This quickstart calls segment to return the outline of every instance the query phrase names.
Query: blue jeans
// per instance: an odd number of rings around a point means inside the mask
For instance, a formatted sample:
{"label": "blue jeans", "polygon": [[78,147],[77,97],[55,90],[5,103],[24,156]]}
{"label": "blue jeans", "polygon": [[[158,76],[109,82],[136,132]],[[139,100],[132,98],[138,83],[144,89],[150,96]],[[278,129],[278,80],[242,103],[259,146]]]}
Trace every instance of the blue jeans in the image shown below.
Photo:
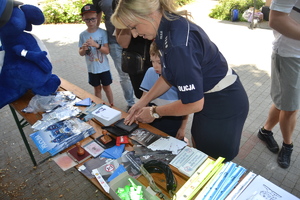
{"label": "blue jeans", "polygon": [[119,75],[120,81],[121,86],[123,91],[124,97],[127,102],[128,106],[131,106],[135,104],[134,97],[134,93],[133,88],[131,83],[130,78],[128,74],[122,71],[121,66],[122,52],[122,48],[119,44],[115,43],[111,44],[109,44],[110,52],[110,54],[114,62],[115,67]]}

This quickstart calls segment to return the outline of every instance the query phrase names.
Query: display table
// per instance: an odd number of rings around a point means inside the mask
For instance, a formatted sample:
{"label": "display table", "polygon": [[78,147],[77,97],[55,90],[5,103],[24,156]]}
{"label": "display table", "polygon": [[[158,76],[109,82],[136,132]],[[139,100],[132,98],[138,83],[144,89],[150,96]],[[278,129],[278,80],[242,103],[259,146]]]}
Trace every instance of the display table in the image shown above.
{"label": "display table", "polygon": [[[19,99],[9,105],[21,135],[32,161],[34,166],[37,166],[49,158],[49,157],[39,162],[37,162],[31,149],[26,136],[23,130],[24,126],[32,125],[38,120],[42,119],[42,113],[25,113],[21,110],[27,107],[32,97],[34,96],[32,92],[28,91],[26,94]],[[257,180],[253,181],[252,187],[249,187],[243,194],[247,196],[255,194],[256,196],[261,193],[258,191],[267,192],[263,191],[265,185],[268,185],[268,188],[272,188],[282,196],[288,197],[284,199],[299,199],[267,180],[260,176],[257,176]],[[75,85],[61,78],[61,83],[59,91],[69,91],[75,94],[78,98],[83,99],[89,98],[97,104],[107,103],[95,96],[87,92]],[[90,124],[95,130],[97,132],[81,141],[82,145],[87,143],[102,135],[102,124],[97,121],[93,119],[86,122]],[[178,169],[170,165],[169,165],[176,179],[177,184],[176,193],[185,183],[189,183],[191,179],[187,176],[178,171]],[[170,197],[166,189],[166,180],[164,174],[156,173],[150,173],[156,184],[160,189],[166,196]],[[155,128],[147,124],[140,123],[138,127],[146,129],[153,133],[164,136],[168,135]],[[98,189],[110,199],[114,199],[111,195],[104,190],[96,178],[88,178]],[[149,185],[148,181],[142,174],[137,180],[145,186],[148,187]],[[133,150],[133,146],[131,142],[130,144],[126,144],[125,149],[129,151]],[[239,181],[243,182],[247,181],[247,176],[246,178],[242,177]],[[123,118],[128,114],[120,110]],[[257,181],[260,183],[264,183],[264,186],[257,185]],[[75,166],[77,170],[82,164],[79,164]],[[237,200],[241,200],[245,199],[243,195]],[[87,108],[85,107],[78,107],[79,109],[84,110]],[[63,151],[64,152],[75,146],[74,145],[68,148]],[[18,112],[21,118],[20,120],[17,114]],[[113,108],[119,110],[119,109],[115,107]]]}
{"label": "display table", "polygon": [[[49,158],[47,158],[39,162],[37,162],[28,143],[27,138],[23,130],[24,127],[28,125],[32,125],[38,120],[42,119],[42,113],[25,113],[20,111],[28,106],[29,102],[34,95],[29,91],[25,95],[9,105],[21,135],[32,161],[34,166],[37,166],[43,162]],[[67,81],[60,77],[61,83],[59,91],[70,91],[76,95],[79,99],[91,98],[91,100],[97,104],[107,103],[101,99],[87,92],[75,85]],[[102,135],[102,130],[101,128],[102,124],[95,120],[90,120],[88,123],[94,127],[96,133],[87,138],[82,141],[82,145]],[[166,190],[166,183],[165,179],[164,174],[152,173],[151,175],[159,188],[168,196],[170,196]],[[179,172],[177,169],[170,165],[177,182],[177,190],[185,183],[188,178],[187,176]],[[153,133],[164,136],[168,136],[165,133],[147,124],[140,123],[138,127],[146,129]],[[96,178],[91,178],[93,179],[89,179],[95,186],[107,196],[112,199],[112,197],[107,193],[104,190],[100,185]],[[149,184],[146,178],[141,175],[137,180],[147,187]],[[127,150],[133,150],[132,145],[128,143],[125,148]],[[113,108],[122,111],[122,118],[126,117],[127,113],[126,113],[115,107]],[[17,113],[19,113],[22,118],[21,121],[18,117]],[[87,107],[78,107],[83,110]],[[75,167],[79,168],[79,165]]]}

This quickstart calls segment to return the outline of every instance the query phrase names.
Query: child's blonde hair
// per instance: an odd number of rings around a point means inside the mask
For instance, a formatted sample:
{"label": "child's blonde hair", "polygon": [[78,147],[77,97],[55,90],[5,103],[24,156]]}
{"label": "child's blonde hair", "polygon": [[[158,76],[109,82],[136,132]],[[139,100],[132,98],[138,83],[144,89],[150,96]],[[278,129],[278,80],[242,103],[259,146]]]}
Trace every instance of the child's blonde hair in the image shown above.
{"label": "child's blonde hair", "polygon": [[149,49],[150,56],[160,56],[158,47],[157,46],[155,42],[156,41],[153,41],[150,46],[150,51]]}

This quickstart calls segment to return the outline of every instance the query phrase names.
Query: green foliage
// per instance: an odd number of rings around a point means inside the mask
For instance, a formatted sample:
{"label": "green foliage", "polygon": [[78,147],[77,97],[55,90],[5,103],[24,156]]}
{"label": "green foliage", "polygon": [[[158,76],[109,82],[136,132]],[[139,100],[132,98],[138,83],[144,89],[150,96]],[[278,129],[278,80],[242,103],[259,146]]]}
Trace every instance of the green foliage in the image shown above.
{"label": "green foliage", "polygon": [[176,0],[176,3],[180,6],[181,6],[185,5],[194,1],[195,0]]}
{"label": "green foliage", "polygon": [[43,11],[45,18],[45,23],[55,23],[53,24],[62,23],[82,23],[81,17],[80,14],[80,9],[86,4],[92,2],[85,0],[70,0],[66,1],[52,0],[47,0],[43,3],[42,10]]}
{"label": "green foliage", "polygon": [[[45,23],[57,24],[58,23],[82,23],[81,17],[80,14],[80,10],[85,4],[92,3],[92,0],[47,0],[42,3],[42,10],[44,14],[45,18]],[[176,0],[176,3],[181,6],[189,3],[195,0]],[[101,16],[104,18],[104,15]]]}
{"label": "green foliage", "polygon": [[[231,20],[231,9],[236,8],[239,10],[239,20],[241,21],[245,21],[245,19],[243,19],[242,15],[244,12],[245,11],[254,5],[253,0],[219,0],[219,4],[213,9],[209,15],[212,18],[222,20]],[[262,7],[266,3],[262,0],[256,0],[256,9],[258,9]]]}

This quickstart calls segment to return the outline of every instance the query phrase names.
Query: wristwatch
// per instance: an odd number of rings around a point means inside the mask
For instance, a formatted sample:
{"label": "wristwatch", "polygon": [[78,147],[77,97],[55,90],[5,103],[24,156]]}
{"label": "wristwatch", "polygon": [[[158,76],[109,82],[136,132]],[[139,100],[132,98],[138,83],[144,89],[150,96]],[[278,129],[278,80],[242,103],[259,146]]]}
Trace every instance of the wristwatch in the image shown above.
{"label": "wristwatch", "polygon": [[158,106],[152,106],[150,109],[150,113],[152,117],[153,117],[157,119],[162,117],[156,112],[156,107]]}

